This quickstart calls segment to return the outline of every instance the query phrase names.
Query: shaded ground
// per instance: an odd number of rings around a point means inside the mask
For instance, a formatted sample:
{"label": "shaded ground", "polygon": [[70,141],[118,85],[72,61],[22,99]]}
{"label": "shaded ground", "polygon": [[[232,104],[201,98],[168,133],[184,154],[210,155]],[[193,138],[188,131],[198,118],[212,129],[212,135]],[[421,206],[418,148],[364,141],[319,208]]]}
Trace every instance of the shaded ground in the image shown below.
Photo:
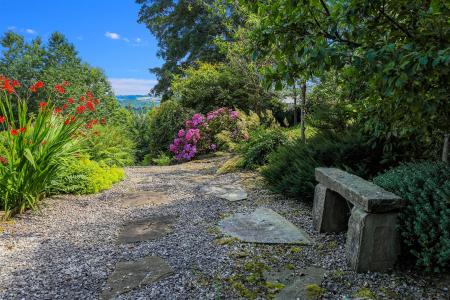
{"label": "shaded ground", "polygon": [[[185,164],[167,167],[127,168],[127,179],[110,190],[94,196],[65,196],[46,200],[41,207],[41,211],[28,213],[18,217],[12,222],[0,224],[0,299],[97,299],[106,285],[107,280],[119,262],[142,259],[149,256],[159,256],[171,267],[172,273],[156,282],[138,288],[121,295],[117,299],[233,299],[247,297],[270,298],[282,287],[265,274],[288,270],[292,276],[301,276],[306,268],[318,267],[326,269],[325,278],[320,288],[311,290],[311,296],[320,294],[327,299],[337,299],[367,296],[382,299],[448,299],[450,283],[441,278],[425,279],[415,272],[394,272],[390,274],[369,273],[357,274],[349,270],[345,261],[344,234],[331,235],[317,234],[312,228],[311,207],[268,192],[255,174],[246,172],[216,176],[215,171],[224,158],[212,158]],[[222,236],[217,226],[220,220],[236,212],[251,212],[258,207],[271,208],[308,233],[312,237],[314,244],[310,246],[282,245],[258,245],[239,242],[235,239]],[[117,242],[123,226],[132,222],[149,218],[164,219],[164,215],[174,218],[170,233],[161,234],[148,241],[124,244]],[[207,184],[241,184],[248,193],[248,200],[232,202],[209,195],[199,195],[200,186]],[[167,194],[161,201],[154,200],[153,205],[142,205],[142,200],[131,200],[124,194],[134,191],[150,191]]]}

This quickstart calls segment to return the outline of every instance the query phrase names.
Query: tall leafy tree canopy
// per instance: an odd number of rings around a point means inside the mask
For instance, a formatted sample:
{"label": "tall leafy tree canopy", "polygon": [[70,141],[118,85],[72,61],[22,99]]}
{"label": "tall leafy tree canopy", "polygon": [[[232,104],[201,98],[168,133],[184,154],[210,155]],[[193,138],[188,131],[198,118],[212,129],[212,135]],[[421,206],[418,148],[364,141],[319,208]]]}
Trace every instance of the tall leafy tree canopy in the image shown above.
{"label": "tall leafy tree canopy", "polygon": [[136,0],[137,3],[142,5],[139,14],[139,22],[145,24],[152,33],[157,38],[159,47],[158,55],[165,61],[162,67],[152,68],[151,70],[158,78],[158,83],[152,91],[166,98],[170,95],[170,85],[174,74],[180,74],[181,68],[189,66],[198,61],[214,63],[222,61],[224,56],[214,41],[218,40],[229,40],[232,36],[232,27],[242,21],[234,6],[227,3],[227,1],[203,0]]}
{"label": "tall leafy tree canopy", "polygon": [[253,47],[255,57],[271,56],[274,63],[265,69],[266,76],[280,87],[283,82],[291,82],[300,77],[320,77],[326,70],[336,70],[344,80],[343,85],[348,91],[349,99],[359,100],[361,117],[366,128],[374,136],[384,139],[387,148],[400,139],[406,141],[416,140],[420,144],[428,144],[436,143],[436,136],[441,136],[442,132],[450,130],[449,79],[450,47],[450,5],[448,1],[432,0],[428,1],[410,0],[335,0],[331,1],[319,0],[267,0],[265,1],[240,1],[241,5],[245,5],[259,18],[253,27]]}

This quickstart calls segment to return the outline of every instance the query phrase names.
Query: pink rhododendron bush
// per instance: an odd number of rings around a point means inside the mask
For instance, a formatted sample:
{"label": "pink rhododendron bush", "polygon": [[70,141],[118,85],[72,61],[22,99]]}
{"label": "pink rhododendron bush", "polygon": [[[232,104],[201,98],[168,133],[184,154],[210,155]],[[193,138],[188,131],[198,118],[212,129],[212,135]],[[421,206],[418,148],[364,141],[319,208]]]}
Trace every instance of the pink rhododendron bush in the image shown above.
{"label": "pink rhododendron bush", "polygon": [[194,114],[191,119],[187,120],[185,123],[185,128],[180,129],[177,135],[169,147],[170,152],[174,153],[174,158],[179,161],[187,161],[192,159],[197,155],[215,151],[218,150],[218,142],[216,135],[224,131],[230,134],[234,140],[241,140],[246,138],[246,134],[241,131],[238,121],[239,112],[228,108],[222,108],[209,112],[205,115],[198,113]]}

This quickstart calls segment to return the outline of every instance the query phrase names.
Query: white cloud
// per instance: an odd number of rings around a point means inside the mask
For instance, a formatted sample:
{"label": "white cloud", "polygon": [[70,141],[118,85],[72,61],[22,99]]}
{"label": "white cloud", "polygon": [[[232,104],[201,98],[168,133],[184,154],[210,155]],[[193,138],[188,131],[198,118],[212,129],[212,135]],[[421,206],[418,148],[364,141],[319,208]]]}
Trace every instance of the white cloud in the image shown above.
{"label": "white cloud", "polygon": [[10,26],[6,28],[11,31],[15,31],[17,28],[14,26]]}
{"label": "white cloud", "polygon": [[128,43],[129,41],[129,39],[127,38],[123,38],[123,42],[124,41]]}
{"label": "white cloud", "polygon": [[31,29],[26,29],[25,32],[29,34],[36,34],[37,32],[35,30]]}
{"label": "white cloud", "polygon": [[142,41],[141,38],[137,38],[135,39],[136,43],[140,43]]}
{"label": "white cloud", "polygon": [[153,80],[133,78],[108,78],[116,95],[144,95],[148,94],[153,87],[157,82],[157,80]]}
{"label": "white cloud", "polygon": [[120,35],[116,33],[112,32],[106,32],[105,35],[107,37],[114,40],[120,39]]}

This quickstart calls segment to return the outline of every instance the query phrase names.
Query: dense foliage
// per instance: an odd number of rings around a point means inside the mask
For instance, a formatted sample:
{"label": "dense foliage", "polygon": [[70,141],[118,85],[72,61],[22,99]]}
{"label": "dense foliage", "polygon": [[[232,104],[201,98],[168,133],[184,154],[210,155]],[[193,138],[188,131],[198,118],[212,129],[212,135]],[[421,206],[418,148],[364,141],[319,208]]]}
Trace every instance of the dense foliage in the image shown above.
{"label": "dense foliage", "polygon": [[[20,98],[18,91],[24,88],[18,80],[11,80],[5,77],[0,77],[0,138],[1,142],[0,153],[0,209],[5,211],[16,210],[22,211],[27,208],[34,208],[37,202],[45,196],[49,184],[52,178],[62,171],[62,161],[74,155],[79,149],[79,140],[76,136],[77,130],[85,122],[85,118],[79,117],[84,111],[79,110],[78,116],[70,115],[62,115],[62,110],[51,103],[41,101],[39,105],[40,109],[36,115],[28,115],[28,107],[26,99]],[[30,87],[31,93],[36,93],[40,90],[45,89],[44,83],[40,81]]]}
{"label": "dense foliage", "polygon": [[[75,48],[61,33],[56,32],[51,35],[45,45],[39,37],[27,43],[23,37],[13,32],[7,32],[1,39],[2,53],[0,60],[0,74],[15,79],[20,79],[23,85],[30,86],[40,79],[49,86],[61,85],[61,91],[64,91],[64,97],[57,97],[51,100],[57,106],[63,106],[69,98],[76,101],[87,98],[86,92],[90,92],[103,102],[97,109],[97,116],[102,117],[107,117],[119,107],[110,85],[102,70],[92,67],[81,61]],[[27,89],[17,90],[21,97],[28,99],[29,110],[36,112],[39,108],[39,102],[51,96],[46,90],[40,90],[36,93],[30,93]],[[71,85],[62,85],[63,81]]]}
{"label": "dense foliage", "polygon": [[291,84],[298,78],[310,79],[322,75],[325,70],[335,70],[343,80],[339,83],[350,92],[347,101],[354,101],[358,107],[358,115],[366,131],[383,145],[387,152],[395,145],[412,145],[404,157],[422,156],[436,153],[436,147],[444,132],[450,131],[450,106],[448,102],[449,89],[450,33],[448,22],[450,7],[447,1],[408,1],[404,0],[376,1],[302,1],[278,0],[274,1],[240,1],[256,14],[251,24],[254,56],[276,58],[265,70],[266,77],[280,88],[284,82]]}
{"label": "dense foliage", "polygon": [[241,155],[242,161],[240,166],[247,169],[255,169],[267,163],[270,154],[278,149],[278,147],[287,143],[287,137],[281,128],[268,128],[260,127],[255,130],[251,131],[248,139],[239,146],[238,151]]}
{"label": "dense foliage", "polygon": [[87,153],[91,159],[97,162],[105,164],[109,166],[123,166],[132,165],[134,162],[134,148],[135,146],[133,141],[123,128],[116,126],[98,124],[100,125],[94,125],[83,140],[83,146],[86,150],[85,153]]}
{"label": "dense foliage", "polygon": [[336,167],[369,179],[384,167],[379,164],[380,157],[378,149],[373,149],[364,137],[356,133],[348,133],[344,135],[339,133],[327,132],[323,132],[314,136],[305,143],[299,139],[295,141],[279,147],[276,151],[269,155],[269,159],[268,163],[262,170],[262,174],[268,183],[271,189],[277,192],[306,201],[311,201],[313,197],[315,184],[314,169],[317,167]]}
{"label": "dense foliage", "polygon": [[241,22],[239,15],[235,13],[236,7],[225,2],[220,2],[213,0],[187,1],[161,0],[135,0],[141,7],[139,14],[139,22],[144,23],[157,39],[160,49],[158,54],[165,62],[162,67],[153,68],[152,72],[156,74],[159,83],[152,89],[156,94],[163,95],[164,100],[170,96],[170,87],[173,75],[180,73],[180,68],[189,66],[198,61],[211,62],[220,62],[225,58],[216,44],[216,39],[227,40],[232,36],[233,28]]}
{"label": "dense foliage", "polygon": [[96,193],[111,188],[112,184],[121,180],[124,176],[124,170],[116,167],[111,167],[105,164],[90,160],[84,156],[77,159],[72,159],[66,162],[65,161],[63,172],[57,173],[51,182],[50,189],[49,187],[50,193],[57,194],[89,194]]}
{"label": "dense foliage", "polygon": [[155,108],[150,112],[149,121],[149,138],[150,142],[149,147],[149,157],[155,158],[163,152],[168,152],[170,144],[180,128],[184,125],[186,119],[192,114],[190,110],[182,106],[179,102],[173,101],[165,101],[159,107]]}
{"label": "dense foliage", "polygon": [[171,152],[175,155],[175,159],[179,161],[185,161],[193,159],[196,155],[218,150],[216,135],[224,131],[229,132],[232,136],[232,140],[240,140],[242,136],[237,123],[238,112],[225,108],[220,108],[218,109],[207,113],[206,117],[200,113],[195,114],[185,122],[185,127],[179,130],[175,138],[169,148]]}
{"label": "dense foliage", "polygon": [[407,206],[399,214],[399,228],[405,248],[416,258],[417,265],[425,268],[429,271],[439,272],[449,270],[450,264],[450,166],[442,163],[423,162],[425,163],[411,163],[402,165],[373,179],[376,184],[400,196],[407,201]]}

